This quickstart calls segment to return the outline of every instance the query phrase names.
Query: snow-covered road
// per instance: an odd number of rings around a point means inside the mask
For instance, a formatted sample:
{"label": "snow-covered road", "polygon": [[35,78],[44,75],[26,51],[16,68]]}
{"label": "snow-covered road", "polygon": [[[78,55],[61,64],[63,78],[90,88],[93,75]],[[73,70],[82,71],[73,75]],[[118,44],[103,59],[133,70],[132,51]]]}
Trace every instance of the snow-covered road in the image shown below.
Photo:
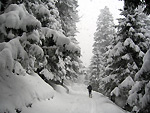
{"label": "snow-covered road", "polygon": [[96,92],[93,92],[93,98],[89,98],[88,95],[86,88],[84,85],[75,85],[77,86],[70,87],[70,93],[68,94],[65,93],[61,90],[59,90],[59,94],[57,91],[55,94],[54,98],[49,100],[42,101],[38,102],[40,101],[34,103],[31,108],[23,108],[21,113],[125,113],[125,111],[124,111],[113,103],[107,98],[101,94]]}

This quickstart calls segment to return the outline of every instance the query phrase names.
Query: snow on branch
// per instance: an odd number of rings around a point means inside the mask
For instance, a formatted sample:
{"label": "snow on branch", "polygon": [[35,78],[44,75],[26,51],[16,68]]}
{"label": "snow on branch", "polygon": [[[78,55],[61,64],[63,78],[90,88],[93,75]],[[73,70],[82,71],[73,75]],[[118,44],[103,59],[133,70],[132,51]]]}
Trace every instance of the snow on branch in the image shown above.
{"label": "snow on branch", "polygon": [[6,76],[6,74],[2,73],[8,71],[11,73],[14,67],[14,60],[26,61],[24,60],[28,59],[28,56],[26,52],[23,47],[22,47],[20,43],[19,38],[14,38],[16,39],[13,39],[10,41],[6,43],[7,42],[0,43],[0,65],[1,69],[0,67],[1,73],[5,74],[3,75]]}
{"label": "snow on branch", "polygon": [[42,27],[42,33],[43,33],[45,37],[50,38],[54,39],[52,40],[57,44],[55,45],[62,46],[66,44],[69,44],[70,43],[70,39],[66,37],[60,32],[56,31],[46,27]]}
{"label": "snow on branch", "polygon": [[13,68],[13,64],[14,60],[12,57],[12,51],[11,53],[10,49],[7,48],[3,49],[0,53],[0,73],[1,71],[0,75],[4,80],[6,76],[9,76],[7,72],[8,70],[8,72],[12,72]]}
{"label": "snow on branch", "polygon": [[127,38],[124,43],[124,46],[128,46],[135,50],[135,51],[140,53],[141,50],[140,50],[139,46],[135,44],[131,38]]}
{"label": "snow on branch", "polygon": [[13,39],[7,43],[6,42],[0,43],[0,51],[1,51],[6,48],[8,48],[11,52],[13,60],[14,59],[23,59],[24,60],[27,53],[26,52],[20,43],[19,38],[14,38],[16,39]]}
{"label": "snow on branch", "polygon": [[136,73],[135,77],[136,81],[144,72],[149,72],[150,70],[150,48],[146,53],[143,59],[143,64],[140,70]]}
{"label": "snow on branch", "polygon": [[72,52],[75,52],[80,53],[80,47],[79,47],[73,43],[72,42],[66,45],[66,49]]}
{"label": "snow on branch", "polygon": [[115,47],[114,47],[110,53],[110,56],[119,56],[121,53],[122,52],[124,51],[124,48],[122,43],[120,42],[119,41]]}
{"label": "snow on branch", "polygon": [[48,79],[46,80],[50,80],[51,78],[51,81],[54,77],[55,76],[51,73],[53,72],[51,72],[46,69],[44,69],[39,73],[42,74]]}
{"label": "snow on branch", "polygon": [[117,87],[116,87],[112,90],[111,95],[112,96],[113,94],[118,97],[120,94],[120,89]]}
{"label": "snow on branch", "polygon": [[[4,13],[5,14],[0,15],[0,24],[2,28],[3,29],[5,29],[5,27],[8,28],[18,29],[22,29],[24,31],[28,31],[29,28],[40,28],[41,26],[40,20],[39,22],[34,16],[29,14],[26,9],[24,5],[22,4],[19,5],[15,4],[11,4],[6,10]],[[4,31],[6,30],[4,30],[2,30]]]}
{"label": "snow on branch", "polygon": [[120,58],[127,60],[130,60],[130,58],[129,54],[125,54],[125,55]]}
{"label": "snow on branch", "polygon": [[50,13],[50,12],[47,7],[41,4],[40,5],[36,7],[36,13],[40,14],[41,15],[48,15],[49,17]]}
{"label": "snow on branch", "polygon": [[133,92],[135,93],[130,94],[127,100],[127,102],[130,106],[134,106],[135,104],[136,102],[137,104],[138,99],[137,101],[138,96],[137,92]]}
{"label": "snow on branch", "polygon": [[60,32],[58,31],[56,31],[46,27],[42,27],[42,31],[44,35],[45,36],[43,37],[52,38],[54,42],[55,42],[57,46],[63,47],[67,48],[65,49],[67,50],[74,53],[75,52],[76,52],[80,53],[80,49],[77,45],[72,42],[71,41],[70,39]]}
{"label": "snow on branch", "polygon": [[32,56],[39,57],[43,57],[44,55],[43,49],[39,46],[35,44],[31,45],[31,47],[29,48],[29,52]]}
{"label": "snow on branch", "polygon": [[120,84],[120,87],[131,87],[135,84],[134,83],[133,79],[129,76]]}

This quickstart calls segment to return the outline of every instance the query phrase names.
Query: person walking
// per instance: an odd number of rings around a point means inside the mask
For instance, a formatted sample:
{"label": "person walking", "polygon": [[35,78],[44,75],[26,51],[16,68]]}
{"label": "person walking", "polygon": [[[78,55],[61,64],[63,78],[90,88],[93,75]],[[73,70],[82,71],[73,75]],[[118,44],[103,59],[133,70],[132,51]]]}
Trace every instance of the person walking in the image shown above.
{"label": "person walking", "polygon": [[89,98],[92,98],[92,86],[90,84],[87,88],[89,93]]}

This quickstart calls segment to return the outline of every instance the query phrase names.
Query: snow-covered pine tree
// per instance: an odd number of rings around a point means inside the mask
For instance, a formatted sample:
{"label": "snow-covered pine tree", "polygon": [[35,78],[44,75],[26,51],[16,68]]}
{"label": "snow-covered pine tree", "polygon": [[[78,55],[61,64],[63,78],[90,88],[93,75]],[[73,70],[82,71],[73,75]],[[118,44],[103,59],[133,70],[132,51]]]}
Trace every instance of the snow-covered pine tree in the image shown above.
{"label": "snow-covered pine tree", "polygon": [[[66,39],[64,35],[63,36],[62,31],[59,14],[58,10],[55,5],[56,3],[56,1],[54,0],[48,1],[50,0],[46,0],[44,1],[26,1],[26,6],[30,12],[32,14],[40,21],[42,26],[41,33],[41,38],[42,36],[41,42],[41,46],[44,51],[45,56],[44,60],[45,63],[38,67],[38,71],[40,71],[44,68],[46,68],[47,71],[51,72],[55,75],[54,78],[61,81],[61,76],[64,76],[64,73],[60,73],[62,72],[62,67],[59,68],[58,64],[61,59],[62,49],[59,48],[64,48],[62,44],[60,47],[60,44],[56,44],[57,40],[53,38],[60,37],[64,37],[62,38]],[[69,39],[65,42],[68,43],[70,42]],[[48,79],[47,77],[43,79],[47,79],[49,80],[49,76]],[[57,71],[59,70],[59,72]]]}
{"label": "snow-covered pine tree", "polygon": [[[45,34],[43,35],[42,36],[42,45],[41,45],[44,50],[45,54],[45,56],[47,56],[49,57],[46,57],[47,65],[46,64],[47,69],[55,75],[54,77],[56,80],[60,80],[66,76],[66,75],[73,76],[71,74],[67,74],[67,72],[71,73],[72,72],[77,75],[76,72],[78,72],[78,66],[73,63],[72,61],[72,69],[68,71],[66,71],[67,67],[66,68],[67,64],[66,63],[69,55],[69,60],[74,59],[75,59],[76,56],[78,58],[80,54],[79,49],[79,47],[74,47],[77,46],[77,43],[74,43],[71,39],[67,38],[66,37],[63,33],[65,33],[63,28],[62,26],[62,22],[64,17],[61,17],[61,12],[65,12],[63,8],[59,11],[56,4],[58,4],[58,1],[54,0],[51,1],[47,0],[45,1],[31,1],[26,3],[26,7],[29,7],[29,11],[41,22],[43,28],[42,29],[42,34]],[[60,38],[60,41],[62,41],[61,39],[64,39],[64,42],[59,42],[57,43],[56,39],[53,38],[57,38],[57,36],[62,38]],[[75,70],[76,71],[73,71],[73,67],[74,67],[77,66]],[[44,33],[48,33],[49,31],[51,35],[46,34]],[[75,21],[74,19],[74,23],[75,25]],[[71,12],[74,13],[76,12]],[[72,18],[71,16],[71,18],[70,21]],[[49,28],[51,29],[46,29]],[[76,75],[75,78],[77,77]],[[72,78],[74,77],[70,77]],[[77,60],[78,62],[78,59]]]}
{"label": "snow-covered pine tree", "polygon": [[[146,15],[143,12],[143,7],[141,6],[134,10],[123,10],[121,14],[125,17],[120,19],[119,20],[118,31],[117,36],[114,40],[114,46],[109,52],[109,59],[110,59],[106,69],[107,77],[104,78],[107,84],[106,89],[105,89],[109,96],[110,95],[115,95],[118,97],[120,96],[125,102],[123,103],[126,103],[126,99],[127,101],[129,91],[134,83],[133,78],[136,73],[141,67],[143,62],[142,61],[144,55],[147,50],[148,50],[149,46],[149,36],[146,34],[148,33],[147,24],[148,19]],[[118,88],[117,95],[115,90],[114,89]]]}
{"label": "snow-covered pine tree", "polygon": [[150,62],[150,50],[148,50],[145,55],[143,59],[143,64],[140,70],[136,73],[135,78],[135,83],[132,87],[132,88],[129,92],[129,96],[127,101],[130,106],[132,106],[132,112],[141,113],[149,113],[150,111],[149,105],[150,99],[149,101],[150,94],[149,89],[150,91],[150,76],[149,78],[150,70],[150,66],[149,68]]}
{"label": "snow-covered pine tree", "polygon": [[[150,79],[149,74],[150,74],[149,67],[149,59],[150,53],[149,55],[149,50],[148,50],[145,55],[143,59],[143,64],[140,70],[136,73],[134,77],[135,81],[135,82],[130,91],[129,92],[128,100],[127,101],[130,106],[131,106],[132,110],[133,111],[138,113],[145,112],[143,113],[148,113],[150,112],[149,105],[149,94],[150,96],[149,89],[149,83]],[[149,31],[150,33],[149,25],[150,27],[149,23],[150,19],[147,15],[144,15],[142,12],[141,14],[141,17],[146,17],[144,16],[148,17],[143,21],[148,25],[144,27],[148,28],[147,29],[146,34],[149,38]],[[141,9],[141,12],[144,10],[142,9]]]}
{"label": "snow-covered pine tree", "polygon": [[89,70],[90,77],[89,78],[91,84],[93,88],[93,90],[98,91],[99,83],[100,69],[101,65],[100,67],[100,58],[98,50],[97,51],[93,51],[94,55],[92,57],[91,62],[89,68],[90,72]]}
{"label": "snow-covered pine tree", "polygon": [[[33,1],[28,0],[24,1],[16,0],[9,0],[7,5],[1,2],[0,4],[3,4],[3,9],[1,9],[0,13],[0,35],[1,39],[0,48],[0,72],[1,70],[0,78],[0,82],[2,90],[0,98],[2,99],[6,95],[6,91],[10,90],[10,85],[11,87],[11,91],[15,89],[17,93],[20,90],[19,94],[10,92],[8,92],[8,95],[13,95],[14,99],[10,104],[11,109],[7,103],[0,107],[0,111],[8,112],[13,109],[14,112],[19,109],[23,106],[27,106],[32,103],[33,100],[43,99],[47,99],[52,97],[53,92],[51,87],[49,86],[35,73],[40,66],[44,66],[44,70],[39,74],[43,74],[47,80],[53,79],[60,80],[68,75],[65,75],[67,70],[66,67],[66,62],[72,63],[72,67],[70,71],[75,73],[76,76],[79,70],[79,66],[77,60],[73,60],[79,58],[80,52],[80,48],[71,39],[65,36],[62,32],[60,20],[59,16],[59,12],[55,6],[55,0],[47,1],[42,2],[41,0]],[[45,90],[41,90],[45,92],[39,91],[43,86],[48,88]],[[21,80],[25,86],[19,85]],[[11,105],[13,103],[23,103],[21,104],[14,104],[18,106]],[[76,78],[74,76],[70,75],[70,78]],[[23,99],[21,95],[28,95],[23,97]],[[67,54],[63,53],[67,50]],[[22,94],[22,90],[26,91]],[[8,102],[12,100],[8,98]],[[52,64],[51,61],[55,61]],[[11,82],[13,85],[11,86]],[[56,67],[55,69],[54,64]],[[39,85],[42,84],[42,86]]]}
{"label": "snow-covered pine tree", "polygon": [[[112,15],[109,10],[109,8],[105,6],[105,8],[100,11],[100,15],[98,16],[97,23],[97,28],[95,33],[94,34],[94,39],[93,50],[93,54],[94,54],[91,60],[91,76],[94,76],[93,80],[94,79],[96,78],[98,81],[100,77],[101,76],[102,76],[104,72],[105,67],[107,59],[105,54],[108,49],[108,47],[110,44],[113,38],[113,36],[115,32],[114,24]],[[98,82],[96,83],[99,84]]]}
{"label": "snow-covered pine tree", "polygon": [[[78,8],[78,4],[77,0],[69,0],[61,1],[63,0],[58,0],[58,2],[56,2],[56,7],[58,8],[59,14],[61,20],[62,30],[63,28],[63,33],[68,37],[69,37],[72,43],[73,44],[78,45],[78,43],[76,39],[75,38],[77,31],[76,24],[79,20],[77,6]],[[67,59],[71,60],[69,62],[71,63],[66,62],[65,65],[66,64],[65,66],[67,70],[67,73],[66,74],[68,77],[75,76],[76,79],[77,75],[77,74],[79,70],[80,61],[79,58],[80,54],[76,53],[77,54],[73,54],[68,51],[64,51],[63,54],[64,52],[64,59],[67,54],[70,58],[65,59],[63,60],[67,61]]]}
{"label": "snow-covered pine tree", "polygon": [[[43,66],[53,73],[57,79],[61,78],[61,76],[65,76],[66,74],[66,65],[65,63],[61,63],[59,66],[60,62],[65,62],[64,58],[70,55],[71,59],[73,59],[77,58],[76,60],[78,63],[80,54],[79,49],[79,48],[75,42],[75,39],[73,38],[70,39],[65,36],[62,32],[63,32],[61,25],[61,22],[58,9],[56,7],[56,2],[55,0],[49,1],[39,1],[41,0],[33,1],[29,1],[31,0],[26,1],[22,1],[16,0],[14,1],[10,0],[8,4],[8,5],[14,3],[21,4],[23,3],[30,14],[34,16],[41,22],[41,26],[42,28],[38,30],[40,37],[40,41],[39,46],[41,46],[44,52],[44,54],[43,61],[45,62],[42,66],[43,68]],[[16,36],[21,36],[23,33],[22,29],[15,29],[17,30],[12,29],[13,34]],[[76,71],[75,72],[71,71],[71,72],[76,73],[78,68],[78,65],[74,65],[76,64],[74,61],[72,68],[73,66]],[[7,37],[4,37],[2,34],[2,41],[8,41],[11,40]],[[64,40],[62,43],[58,42],[59,40],[56,40],[57,37],[60,37],[60,41]],[[37,68],[41,67],[41,63],[39,67],[39,65],[36,65],[36,69]],[[31,28],[30,26],[29,30],[33,30],[32,26]],[[7,31],[8,33],[10,29],[8,29]],[[59,76],[56,75],[59,73]]]}
{"label": "snow-covered pine tree", "polygon": [[61,1],[63,0],[58,0],[58,3],[57,1],[56,6],[58,9],[61,20],[62,29],[63,29],[65,35],[68,36],[73,36],[73,38],[76,34],[77,30],[76,26],[76,22],[80,21],[79,20],[77,6],[78,8],[78,4],[77,0],[69,0]]}
{"label": "snow-covered pine tree", "polygon": [[[18,4],[10,4],[7,9],[5,9],[3,14],[0,15],[1,23],[1,29],[0,33],[2,38],[1,37],[1,42],[5,43],[6,42],[11,43],[11,42],[15,44],[16,43],[16,48],[14,48],[14,49],[16,56],[12,58],[14,58],[14,60],[19,61],[24,67],[26,69],[32,68],[32,72],[34,68],[34,64],[35,58],[37,62],[38,61],[44,56],[44,53],[41,47],[39,46],[40,42],[40,35],[38,29],[40,29],[41,25],[40,21],[37,20],[33,15],[29,14],[24,5],[25,4],[16,5]],[[26,60],[20,59],[18,55],[16,54],[21,54],[17,47],[18,43],[20,46],[26,54]],[[33,64],[31,64],[29,66],[29,62]],[[18,40],[18,42],[16,41],[14,40]],[[23,57],[22,55],[21,59]]]}
{"label": "snow-covered pine tree", "polygon": [[144,4],[145,6],[144,11],[146,14],[150,14],[150,9],[149,4],[150,6],[150,1],[148,0],[141,0],[143,1],[139,0],[134,1],[136,0],[124,0],[124,8],[127,9],[132,9],[130,8],[134,9],[138,7],[139,5]]}

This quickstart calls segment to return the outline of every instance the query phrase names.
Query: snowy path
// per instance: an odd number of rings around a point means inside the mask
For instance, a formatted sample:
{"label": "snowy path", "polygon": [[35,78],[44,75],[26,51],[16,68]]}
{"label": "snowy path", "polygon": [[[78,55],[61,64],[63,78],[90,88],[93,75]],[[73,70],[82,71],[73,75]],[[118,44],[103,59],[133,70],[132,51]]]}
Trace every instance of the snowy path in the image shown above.
{"label": "snowy path", "polygon": [[92,101],[91,104],[92,102],[91,108],[91,112],[89,113],[96,113],[96,104],[93,99]]}
{"label": "snowy path", "polygon": [[122,109],[118,107],[114,104],[107,98],[103,96],[103,95],[96,92],[93,92],[93,98],[89,98],[87,92],[86,88],[84,87],[82,87],[79,91],[78,88],[77,86],[73,88],[70,94],[64,94],[66,93],[60,94],[61,93],[56,93],[54,98],[50,100],[47,100],[39,102],[35,102],[32,106],[32,108],[23,108],[23,111],[20,113],[125,113]]}

